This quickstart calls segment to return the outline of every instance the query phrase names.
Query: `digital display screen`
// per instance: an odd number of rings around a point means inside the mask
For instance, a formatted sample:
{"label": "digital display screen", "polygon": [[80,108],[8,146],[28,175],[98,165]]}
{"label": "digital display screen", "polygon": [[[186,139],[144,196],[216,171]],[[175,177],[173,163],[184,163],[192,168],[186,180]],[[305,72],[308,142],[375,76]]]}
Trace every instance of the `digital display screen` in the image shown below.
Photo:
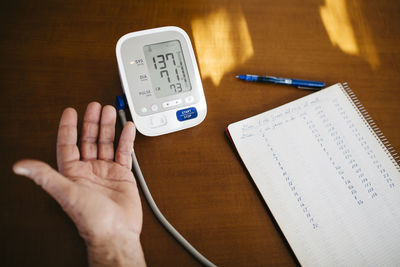
{"label": "digital display screen", "polygon": [[160,98],[188,91],[192,89],[180,41],[176,40],[147,45],[143,47],[145,58],[149,72],[151,81],[153,86],[153,90],[156,97]]}

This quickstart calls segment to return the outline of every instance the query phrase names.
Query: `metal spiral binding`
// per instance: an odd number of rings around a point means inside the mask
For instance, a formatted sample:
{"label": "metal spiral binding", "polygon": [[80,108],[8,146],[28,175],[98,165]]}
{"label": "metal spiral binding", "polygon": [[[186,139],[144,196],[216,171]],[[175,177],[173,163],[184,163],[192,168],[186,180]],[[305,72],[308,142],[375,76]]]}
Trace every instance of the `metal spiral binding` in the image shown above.
{"label": "metal spiral binding", "polygon": [[381,146],[394,164],[397,170],[400,172],[400,157],[379,128],[374,121],[362,104],[360,102],[357,97],[347,84],[347,82],[340,84],[345,93],[348,98],[360,115],[360,117],[364,119],[364,122],[371,132],[376,138],[380,143]]}

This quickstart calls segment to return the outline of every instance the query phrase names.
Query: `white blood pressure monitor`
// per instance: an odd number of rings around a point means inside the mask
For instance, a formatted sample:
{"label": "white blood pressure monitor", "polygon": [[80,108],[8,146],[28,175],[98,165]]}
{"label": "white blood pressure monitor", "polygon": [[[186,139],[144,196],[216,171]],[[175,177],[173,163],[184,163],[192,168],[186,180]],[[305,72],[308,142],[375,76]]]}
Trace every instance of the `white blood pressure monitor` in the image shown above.
{"label": "white blood pressure monitor", "polygon": [[192,127],[202,122],[206,116],[207,108],[200,76],[191,42],[186,32],[177,27],[162,27],[153,29],[135,32],[124,35],[119,40],[116,47],[117,60],[123,88],[133,120],[140,133],[149,136],[156,136]]}

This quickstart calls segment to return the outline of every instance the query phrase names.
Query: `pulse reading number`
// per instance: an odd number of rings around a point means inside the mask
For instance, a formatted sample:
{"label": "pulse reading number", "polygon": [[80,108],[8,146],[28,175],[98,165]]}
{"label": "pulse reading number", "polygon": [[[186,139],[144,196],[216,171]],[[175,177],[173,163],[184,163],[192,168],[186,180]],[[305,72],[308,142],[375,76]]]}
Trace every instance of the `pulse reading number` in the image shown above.
{"label": "pulse reading number", "polygon": [[[176,63],[173,53],[168,53],[164,54],[161,54],[156,56],[152,58],[155,70],[160,70],[160,74],[161,78],[166,78],[169,84],[171,90],[174,90],[175,93],[179,93],[183,91],[182,86],[180,82],[173,83],[171,83],[171,77],[172,76],[176,76],[176,81],[180,81],[180,78],[178,72],[178,67],[182,67],[181,66],[177,66]],[[167,68],[167,63],[171,65],[171,61],[173,65],[172,73],[170,77],[170,73]],[[157,86],[156,90],[160,90],[159,86],[158,88]]]}

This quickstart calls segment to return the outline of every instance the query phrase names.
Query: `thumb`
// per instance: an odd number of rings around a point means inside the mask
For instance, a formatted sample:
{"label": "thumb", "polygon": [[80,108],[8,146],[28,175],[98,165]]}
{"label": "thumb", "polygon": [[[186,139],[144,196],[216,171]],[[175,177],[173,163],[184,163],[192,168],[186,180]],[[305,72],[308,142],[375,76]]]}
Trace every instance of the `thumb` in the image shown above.
{"label": "thumb", "polygon": [[13,165],[13,169],[14,173],[20,175],[25,176],[31,179],[40,186],[48,193],[61,205],[64,210],[72,205],[76,196],[76,192],[77,188],[75,184],[52,168],[47,164],[43,162],[35,160],[22,160],[17,162]]}

